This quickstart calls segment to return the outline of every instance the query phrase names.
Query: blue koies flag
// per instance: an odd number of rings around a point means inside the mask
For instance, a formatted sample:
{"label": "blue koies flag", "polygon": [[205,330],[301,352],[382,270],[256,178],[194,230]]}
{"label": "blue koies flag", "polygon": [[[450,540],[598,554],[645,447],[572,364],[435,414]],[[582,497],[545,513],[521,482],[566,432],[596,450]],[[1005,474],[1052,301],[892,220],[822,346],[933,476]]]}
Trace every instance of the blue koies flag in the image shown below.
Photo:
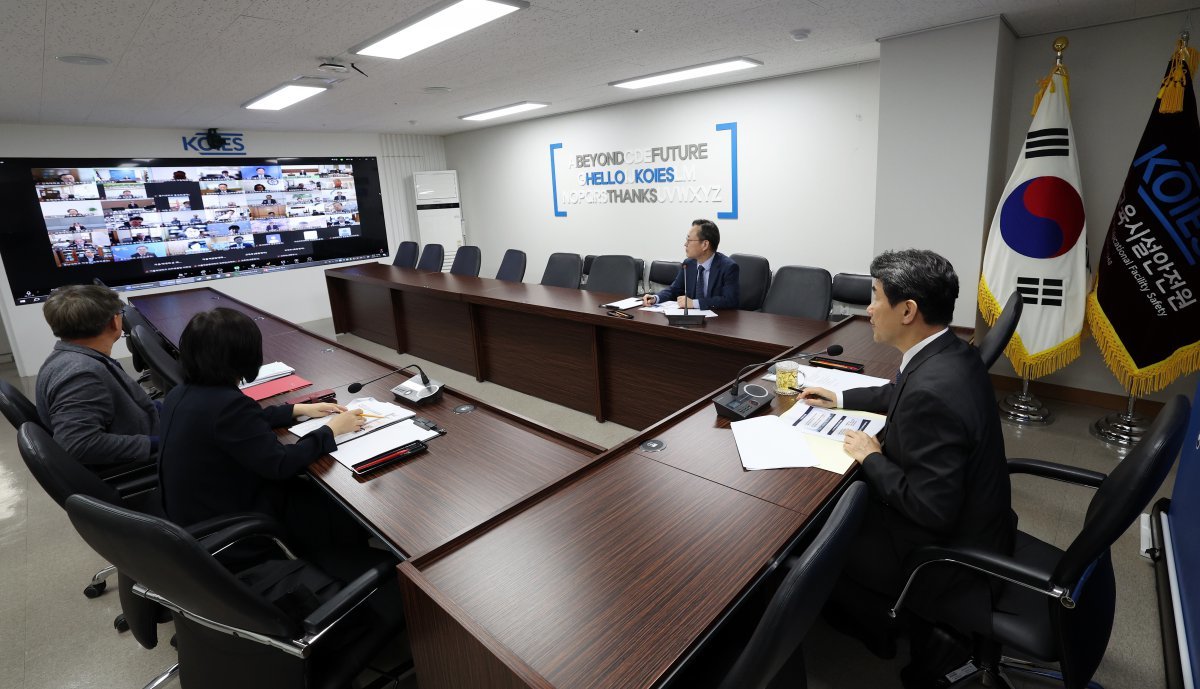
{"label": "blue koies flag", "polygon": [[1176,49],[1123,186],[1101,254],[1094,287],[1088,296],[1087,311],[1089,327],[1110,369],[1132,396],[1160,390],[1179,376],[1200,369],[1200,201],[1200,125],[1195,94],[1190,85],[1190,76],[1196,65],[1197,53],[1181,41]]}

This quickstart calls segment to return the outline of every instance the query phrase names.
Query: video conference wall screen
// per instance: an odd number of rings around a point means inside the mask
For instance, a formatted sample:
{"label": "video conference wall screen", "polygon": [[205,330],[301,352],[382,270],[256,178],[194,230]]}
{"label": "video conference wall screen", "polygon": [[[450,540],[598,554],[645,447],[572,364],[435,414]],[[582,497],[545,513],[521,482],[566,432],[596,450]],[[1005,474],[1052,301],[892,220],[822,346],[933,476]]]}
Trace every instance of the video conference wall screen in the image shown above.
{"label": "video conference wall screen", "polygon": [[0,250],[16,304],[43,301],[58,285],[91,283],[97,278],[114,289],[139,289],[388,256],[376,157],[337,158],[221,159],[0,159],[0,204],[10,213],[0,228]]}

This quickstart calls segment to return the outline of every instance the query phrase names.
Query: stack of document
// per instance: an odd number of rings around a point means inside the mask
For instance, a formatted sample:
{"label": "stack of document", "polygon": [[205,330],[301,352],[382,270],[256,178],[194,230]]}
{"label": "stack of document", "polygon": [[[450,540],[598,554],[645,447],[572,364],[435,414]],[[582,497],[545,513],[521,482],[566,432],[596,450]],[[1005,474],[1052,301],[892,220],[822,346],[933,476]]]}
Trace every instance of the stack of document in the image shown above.
{"label": "stack of document", "polygon": [[640,297],[633,297],[601,305],[606,308],[611,308],[619,310],[625,310],[642,304],[644,300]]}
{"label": "stack of document", "polygon": [[[667,302],[644,307],[640,310],[655,312],[672,315],[680,315],[684,314],[685,310],[679,307],[677,302]],[[711,310],[703,310],[691,308],[686,310],[687,314],[694,315],[702,315],[708,318],[716,318],[718,314]]]}
{"label": "stack of document", "polygon": [[803,467],[815,467],[843,475],[853,464],[853,460],[842,450],[845,431],[849,429],[859,430],[873,435],[882,430],[884,419],[883,415],[834,409],[825,409],[798,403],[781,416],[766,415],[732,423],[731,426],[744,469],[752,470]]}
{"label": "stack of document", "polygon": [[295,369],[279,361],[266,364],[260,367],[258,374],[254,380],[240,384],[239,388],[244,389],[270,381],[288,376],[295,373]]}
{"label": "stack of document", "polygon": [[[344,406],[349,409],[362,411],[364,415],[371,415],[361,430],[334,436],[339,448],[330,456],[348,468],[416,440],[427,440],[437,436],[439,432],[428,430],[410,421],[415,412],[397,405],[367,397],[352,400]],[[289,428],[290,433],[302,437],[327,424],[333,417],[328,416],[309,419]]]}

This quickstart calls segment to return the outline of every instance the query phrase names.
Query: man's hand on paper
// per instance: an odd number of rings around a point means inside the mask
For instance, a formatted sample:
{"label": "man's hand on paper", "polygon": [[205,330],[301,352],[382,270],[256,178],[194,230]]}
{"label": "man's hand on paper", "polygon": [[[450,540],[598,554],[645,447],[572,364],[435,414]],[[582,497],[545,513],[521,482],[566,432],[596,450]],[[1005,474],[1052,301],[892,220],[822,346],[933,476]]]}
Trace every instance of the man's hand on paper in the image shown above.
{"label": "man's hand on paper", "polygon": [[862,463],[866,457],[875,452],[881,452],[881,445],[875,436],[856,430],[847,430],[845,434],[844,447],[844,451],[858,463]]}
{"label": "man's hand on paper", "polygon": [[800,396],[800,400],[813,407],[832,408],[836,406],[837,396],[835,392],[821,387],[805,387]]}

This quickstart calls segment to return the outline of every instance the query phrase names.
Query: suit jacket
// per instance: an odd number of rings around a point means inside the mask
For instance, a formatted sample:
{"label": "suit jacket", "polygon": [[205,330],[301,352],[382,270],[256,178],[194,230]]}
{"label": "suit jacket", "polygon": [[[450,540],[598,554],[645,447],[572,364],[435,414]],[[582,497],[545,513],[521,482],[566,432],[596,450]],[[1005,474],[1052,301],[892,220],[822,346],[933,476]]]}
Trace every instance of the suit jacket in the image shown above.
{"label": "suit jacket", "polygon": [[315,460],[337,448],[332,433],[326,426],[289,445],[281,443],[272,429],[292,424],[292,405],[282,405],[263,408],[234,386],[203,386],[186,383],[176,387],[167,395],[163,409],[159,481],[166,517],[182,525],[226,514],[248,511],[279,515],[274,506],[279,483],[297,474]]}
{"label": "suit jacket", "polygon": [[[868,456],[861,465],[871,490],[874,519],[867,520],[887,533],[863,535],[889,544],[901,564],[912,550],[923,545],[975,546],[1011,555],[1015,538],[1016,518],[1011,509],[1010,483],[1002,433],[994,395],[988,375],[976,351],[949,331],[915,354],[897,383],[844,391],[843,400],[845,407],[888,414],[882,437],[882,451]],[[967,595],[987,594],[987,585],[961,568],[942,567],[925,570],[913,588],[914,604],[919,610],[922,600],[954,586],[963,585]],[[894,593],[904,584],[895,580]]]}
{"label": "suit jacket", "polygon": [[[699,299],[699,309],[718,309],[737,308],[740,302],[740,277],[739,266],[733,260],[718,251],[713,258],[710,272],[707,278],[707,296]],[[687,296],[695,300],[697,292],[697,260],[688,258],[684,262],[684,270],[680,271],[672,284],[667,288],[657,293],[659,303],[676,300],[679,296],[684,296],[684,283],[686,275]]]}
{"label": "suit jacket", "polygon": [[96,467],[152,460],[152,444],[150,436],[157,433],[159,418],[157,408],[144,390],[123,371],[118,363],[94,349],[58,341],[39,371],[36,384],[36,405],[41,422],[50,430],[54,438],[70,455],[83,464]]}

